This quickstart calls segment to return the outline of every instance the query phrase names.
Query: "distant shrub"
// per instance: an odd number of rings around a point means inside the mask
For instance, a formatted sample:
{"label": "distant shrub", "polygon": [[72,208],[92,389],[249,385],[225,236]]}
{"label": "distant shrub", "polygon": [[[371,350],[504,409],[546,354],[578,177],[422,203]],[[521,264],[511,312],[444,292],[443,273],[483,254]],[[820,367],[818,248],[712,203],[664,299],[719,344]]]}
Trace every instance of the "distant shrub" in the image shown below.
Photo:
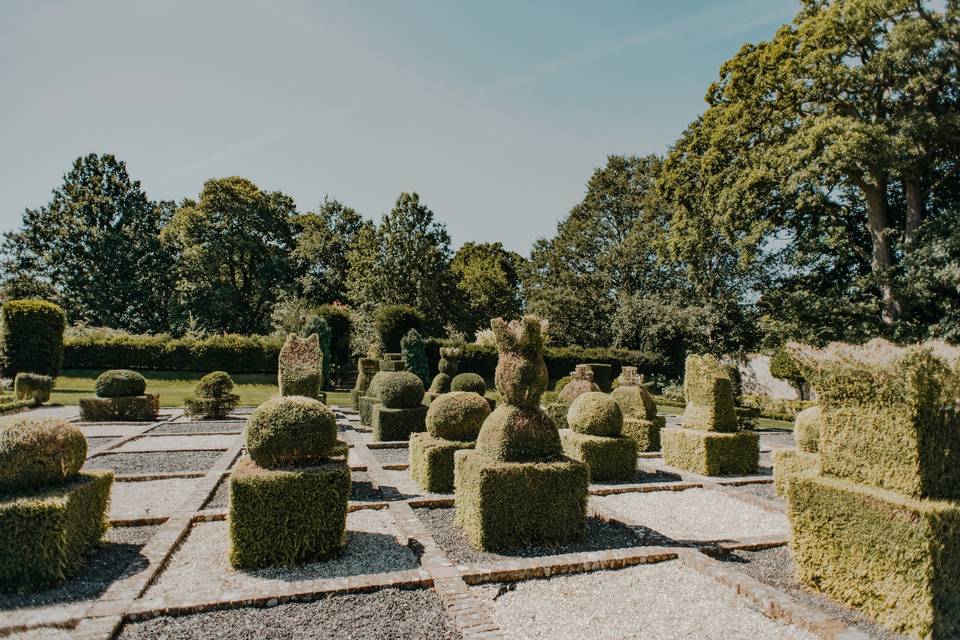
{"label": "distant shrub", "polygon": [[401,351],[406,368],[406,370],[416,375],[422,382],[424,386],[430,385],[430,368],[426,352],[424,340],[416,329],[412,329],[401,339]]}
{"label": "distant shrub", "polygon": [[476,393],[482,396],[486,394],[486,384],[483,378],[479,375],[475,373],[462,373],[455,376],[452,380],[450,386],[450,390],[454,392],[461,391],[467,391]]}
{"label": "distant shrub", "polygon": [[44,403],[49,401],[51,392],[54,385],[54,379],[49,376],[33,373],[21,372],[16,374],[14,381],[14,394],[16,399],[21,401],[34,399],[37,403]]}
{"label": "distant shrub", "polygon": [[59,306],[45,301],[28,299],[7,301],[0,310],[0,367],[5,376],[12,377],[22,371],[42,374],[54,377],[59,375],[63,361],[64,345],[65,314]]}
{"label": "distant shrub", "polygon": [[107,370],[98,376],[95,383],[95,392],[97,397],[104,398],[112,398],[144,395],[146,388],[146,378],[133,370]]}
{"label": "distant shrub", "polygon": [[239,403],[239,396],[232,393],[234,384],[229,375],[223,371],[215,371],[204,376],[198,383],[193,396],[186,398],[184,402],[188,415],[195,416],[204,416],[215,419],[227,417],[230,413]]}
{"label": "distant shrub", "polygon": [[325,304],[317,308],[316,313],[325,319],[331,330],[330,348],[331,378],[327,376],[328,384],[331,379],[341,380],[343,370],[348,367],[351,359],[350,339],[353,328],[353,317],[348,307],[336,304]]}
{"label": "distant shrub", "polygon": [[774,352],[769,361],[770,374],[775,377],[787,381],[797,390],[801,400],[803,400],[803,386],[806,381],[803,373],[794,358],[788,350],[782,347]]}
{"label": "distant shrub", "polygon": [[401,340],[411,329],[422,330],[425,322],[424,315],[416,309],[407,305],[386,305],[376,310],[373,317],[373,325],[383,348],[387,352],[399,352],[401,348]]}

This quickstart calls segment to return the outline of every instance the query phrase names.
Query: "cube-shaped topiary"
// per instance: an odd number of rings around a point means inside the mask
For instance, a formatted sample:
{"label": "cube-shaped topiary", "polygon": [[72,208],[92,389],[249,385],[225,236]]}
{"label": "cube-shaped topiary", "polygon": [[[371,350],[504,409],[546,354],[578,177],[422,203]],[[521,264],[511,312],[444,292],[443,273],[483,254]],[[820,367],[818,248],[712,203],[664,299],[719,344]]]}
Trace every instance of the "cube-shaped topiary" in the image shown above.
{"label": "cube-shaped topiary", "polygon": [[9,494],[63,485],[68,482],[78,474],[85,461],[87,450],[86,440],[77,426],[62,420],[20,417],[0,424],[0,494]]}
{"label": "cube-shaped topiary", "polygon": [[380,371],[379,369],[372,377],[365,396],[361,396],[358,400],[358,411],[362,425],[367,426],[372,426],[372,406],[380,402],[379,395],[380,387],[383,382],[392,372]]}
{"label": "cube-shaped topiary", "polygon": [[408,440],[411,434],[425,431],[425,421],[428,407],[422,404],[411,408],[389,408],[378,402],[372,405],[372,414],[371,423],[374,441],[399,441]]}
{"label": "cube-shaped topiary", "polygon": [[351,403],[354,409],[359,411],[359,399],[368,394],[368,390],[373,378],[380,369],[379,359],[374,358],[359,358],[357,363],[358,375],[353,389],[351,392]]}
{"label": "cube-shaped topiary", "polygon": [[423,491],[435,493],[452,493],[454,489],[454,459],[456,451],[475,448],[475,441],[456,441],[437,437],[429,433],[414,433],[410,436],[409,445],[410,475]]}
{"label": "cube-shaped topiary", "polygon": [[791,478],[802,473],[819,471],[820,458],[818,454],[789,449],[774,451],[772,457],[773,463],[774,485],[776,494],[780,496],[787,496],[787,484]]}
{"label": "cube-shaped topiary", "polygon": [[448,493],[453,491],[454,470],[454,454],[457,450],[474,448],[476,438],[486,417],[490,414],[490,408],[485,399],[472,392],[451,392],[440,396],[430,405],[426,417],[427,434],[417,433],[410,435],[410,474],[424,491]]}
{"label": "cube-shaped topiary", "polygon": [[233,382],[228,373],[221,371],[216,371],[205,375],[199,382],[192,396],[185,398],[184,402],[187,414],[193,416],[202,416],[214,419],[226,418],[239,403],[239,396],[232,393],[233,387]]}
{"label": "cube-shaped topiary", "polygon": [[273,398],[262,404],[251,413],[245,425],[244,433],[247,449],[251,459],[260,466],[269,468],[312,463],[328,458],[338,448],[336,420],[333,411],[315,399],[297,396]]}
{"label": "cube-shaped topiary", "polygon": [[109,398],[83,398],[79,400],[81,421],[151,421],[156,419],[159,412],[159,394],[145,394],[138,396],[119,397]]}
{"label": "cube-shaped topiary", "polygon": [[323,383],[323,355],[317,334],[313,334],[306,338],[302,338],[294,334],[289,334],[279,354],[278,375],[278,383],[281,396],[299,396],[319,399]]}
{"label": "cube-shaped topiary", "polygon": [[622,433],[623,436],[631,438],[636,442],[638,451],[647,452],[659,451],[661,448],[661,432],[665,425],[665,418],[661,416],[657,416],[651,420],[638,418],[625,418]]}
{"label": "cube-shaped topiary", "polygon": [[34,372],[55,378],[60,374],[63,358],[63,338],[66,322],[64,311],[58,306],[44,300],[24,299],[6,301],[0,309],[0,369],[4,376],[12,378],[21,371]]}
{"label": "cube-shaped topiary", "polygon": [[792,529],[792,546],[798,579],[837,600],[854,606],[896,632],[919,638],[960,638],[960,532],[960,505],[956,501],[920,500],[841,479],[808,473],[792,476],[788,485],[788,513]]}
{"label": "cube-shaped topiary", "polygon": [[706,431],[735,432],[739,426],[734,404],[732,384],[726,369],[713,355],[702,355],[691,355],[687,357],[685,367],[684,392],[687,404],[682,420],[682,425],[686,428]]}
{"label": "cube-shaped topiary", "polygon": [[25,372],[21,372],[16,374],[14,381],[14,394],[16,399],[21,401],[32,400],[39,404],[48,402],[54,385],[54,378],[45,375]]}
{"label": "cube-shaped topiary", "polygon": [[588,392],[578,396],[570,406],[566,420],[569,428],[578,433],[595,436],[618,437],[621,432],[623,424],[623,415],[619,405],[610,395],[600,392]]}
{"label": "cube-shaped topiary", "polygon": [[813,453],[817,453],[819,449],[819,437],[821,417],[821,410],[819,406],[815,405],[801,411],[796,415],[793,432],[797,449],[802,452]]}
{"label": "cube-shaped topiary", "polygon": [[661,440],[664,461],[666,464],[707,476],[730,475],[743,475],[755,473],[759,462],[759,436],[756,432],[742,431],[730,433],[726,432],[711,432],[675,427],[661,430]]}
{"label": "cube-shaped topiary", "polygon": [[116,369],[106,371],[99,375],[95,382],[95,393],[98,398],[114,398],[138,396],[144,395],[146,388],[146,380],[142,374],[131,370]]}
{"label": "cube-shaped topiary", "polygon": [[630,437],[617,437],[595,436],[577,432],[569,429],[559,431],[564,452],[569,458],[583,462],[588,466],[590,482],[625,481],[634,477],[637,467],[637,443]]}

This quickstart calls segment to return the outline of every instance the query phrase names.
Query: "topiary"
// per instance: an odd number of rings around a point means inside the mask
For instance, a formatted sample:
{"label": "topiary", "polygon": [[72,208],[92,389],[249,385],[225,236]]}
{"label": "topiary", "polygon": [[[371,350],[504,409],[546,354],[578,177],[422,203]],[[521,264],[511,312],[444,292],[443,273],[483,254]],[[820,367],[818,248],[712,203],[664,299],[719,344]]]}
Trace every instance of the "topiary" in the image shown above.
{"label": "topiary", "polygon": [[77,476],[85,461],[87,450],[86,440],[77,426],[61,420],[28,418],[16,418],[0,424],[0,494],[39,489],[62,484]]}
{"label": "topiary", "polygon": [[234,387],[234,384],[228,373],[224,371],[214,371],[203,376],[200,380],[195,390],[195,395],[202,397],[220,397],[231,393]]}
{"label": "topiary", "polygon": [[600,392],[587,392],[577,397],[570,406],[567,415],[567,425],[575,432],[593,436],[616,437],[620,435],[623,427],[623,415],[619,405],[611,396]]}
{"label": "topiary", "polygon": [[486,392],[486,384],[484,380],[479,374],[473,373],[463,373],[455,376],[450,383],[450,391],[469,391],[484,396]]}
{"label": "topiary", "polygon": [[792,385],[797,391],[801,400],[804,400],[804,395],[803,386],[806,381],[803,373],[791,353],[785,348],[781,347],[775,351],[770,358],[769,365],[770,374],[775,377],[786,381]]}
{"label": "topiary", "polygon": [[404,337],[401,341],[401,351],[402,357],[406,370],[418,376],[424,386],[430,384],[429,373],[429,364],[426,352],[426,344],[419,332],[415,329],[411,329]]}
{"label": "topiary", "polygon": [[584,393],[600,391],[600,387],[593,381],[594,372],[590,365],[584,364],[577,364],[569,382],[564,385],[558,394],[559,401],[568,404],[572,403],[578,396]]}
{"label": "topiary", "polygon": [[336,421],[333,412],[318,400],[299,396],[287,396],[272,399],[262,404],[253,411],[247,421],[244,432],[247,450],[251,458],[261,467],[274,468],[316,462],[338,454]]}
{"label": "topiary", "polygon": [[425,320],[423,314],[416,309],[407,305],[386,305],[376,310],[373,315],[373,326],[380,340],[381,347],[387,352],[400,352],[402,338],[412,329],[422,330]]}
{"label": "topiary", "polygon": [[489,404],[484,398],[472,392],[461,391],[444,394],[433,401],[427,411],[426,422],[427,432],[436,437],[456,441],[470,441],[475,440],[484,421],[491,412]]}
{"label": "topiary", "polygon": [[458,372],[459,362],[462,352],[461,348],[451,347],[440,347],[439,351],[440,357],[438,365],[438,371],[453,378]]}
{"label": "topiary", "polygon": [[38,373],[56,378],[60,373],[63,359],[63,337],[66,321],[65,314],[59,306],[42,300],[25,299],[7,301],[0,310],[0,367],[4,376],[12,378],[22,371]]}
{"label": "topiary", "polygon": [[451,379],[450,375],[440,372],[433,379],[428,390],[429,394],[438,395],[449,392],[451,389]]}
{"label": "topiary", "polygon": [[320,347],[319,338],[315,333],[303,339],[295,334],[289,334],[286,339],[280,351],[278,361],[278,384],[281,396],[302,396],[318,398],[323,385],[322,366],[323,355]]}
{"label": "topiary", "polygon": [[329,385],[332,379],[332,364],[331,345],[332,335],[331,328],[326,319],[318,314],[315,313],[308,316],[303,325],[300,332],[304,336],[308,336],[317,335],[321,354],[321,388],[325,385]]}
{"label": "topiary", "polygon": [[508,323],[499,318],[492,320],[491,326],[497,339],[499,354],[495,375],[496,388],[507,403],[522,408],[537,408],[540,397],[548,384],[548,373],[543,357],[543,338],[540,332],[540,321],[536,316],[528,315],[521,320]]}
{"label": "topiary", "polygon": [[201,415],[211,418],[225,418],[239,403],[239,396],[231,393],[234,385],[229,375],[222,371],[216,371],[203,376],[195,389],[193,396],[185,398],[184,403],[189,416]]}
{"label": "topiary", "polygon": [[638,418],[652,421],[657,415],[657,407],[652,396],[643,386],[619,386],[611,392],[611,396],[620,407],[625,418]]}
{"label": "topiary", "polygon": [[328,377],[325,370],[325,379],[327,384],[331,384],[331,380],[335,379],[343,382],[343,370],[347,367],[351,357],[350,339],[353,326],[353,317],[349,308],[341,304],[326,304],[318,307],[315,312],[325,319],[330,329],[330,371],[332,377]]}
{"label": "topiary", "polygon": [[95,393],[97,397],[106,398],[127,397],[144,395],[146,388],[146,380],[144,376],[134,371],[121,369],[107,370],[98,376],[95,383]]}
{"label": "topiary", "polygon": [[49,401],[51,392],[54,385],[54,379],[48,376],[33,373],[21,372],[16,374],[14,381],[14,395],[17,400],[34,400],[38,403],[44,403]]}
{"label": "topiary", "polygon": [[389,372],[379,385],[378,396],[382,404],[388,408],[399,409],[414,408],[423,404],[424,387],[419,377],[407,371]]}

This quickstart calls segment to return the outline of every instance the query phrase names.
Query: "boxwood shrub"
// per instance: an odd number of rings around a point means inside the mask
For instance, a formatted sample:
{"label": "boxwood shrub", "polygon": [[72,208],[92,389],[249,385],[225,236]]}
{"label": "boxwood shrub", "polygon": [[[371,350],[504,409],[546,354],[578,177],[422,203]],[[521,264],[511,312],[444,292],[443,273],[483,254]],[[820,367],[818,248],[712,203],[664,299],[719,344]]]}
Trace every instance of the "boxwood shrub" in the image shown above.
{"label": "boxwood shrub", "polygon": [[54,380],[52,377],[40,374],[22,372],[18,372],[14,380],[14,394],[17,400],[34,400],[38,403],[44,403],[49,401],[51,392],[54,385]]}
{"label": "boxwood shrub", "polygon": [[728,432],[702,431],[694,429],[672,427],[663,429],[661,433],[661,441],[665,464],[707,476],[730,475],[745,475],[755,473],[759,462],[759,434],[748,431]]}
{"label": "boxwood shrub", "polygon": [[155,420],[159,412],[159,394],[146,394],[145,395],[113,398],[81,398],[79,402],[81,420],[88,421],[150,421]]}
{"label": "boxwood shrub", "polygon": [[560,434],[565,455],[575,460],[579,460],[587,465],[591,482],[622,481],[629,480],[635,476],[637,465],[637,443],[629,437],[606,437],[583,434],[565,428]]}
{"label": "boxwood shrub", "polygon": [[411,408],[389,408],[379,403],[372,405],[372,416],[371,423],[374,441],[395,441],[408,440],[412,433],[421,432],[426,430],[425,421],[428,407],[422,404]]}
{"label": "boxwood shrub", "polygon": [[11,419],[0,425],[0,494],[40,489],[53,485],[60,485],[69,481],[78,474],[85,461],[87,450],[86,440],[77,426],[62,420],[23,417]]}
{"label": "boxwood shrub", "polygon": [[320,460],[328,457],[337,444],[337,430],[335,416],[329,408],[315,399],[297,396],[288,396],[269,400],[258,407],[250,414],[244,429],[245,442],[249,455],[256,464],[265,467],[275,467]]}
{"label": "boxwood shrub", "polygon": [[108,370],[97,377],[95,384],[95,393],[98,398],[113,398],[137,396],[144,395],[146,388],[146,380],[142,374],[129,370]]}
{"label": "boxwood shrub", "polygon": [[443,439],[427,433],[415,433],[410,436],[409,453],[410,475],[423,491],[435,493],[452,493],[454,489],[454,458],[456,451],[464,449],[472,449],[476,446],[474,441],[459,441]]}
{"label": "boxwood shrub", "polygon": [[55,304],[41,300],[25,299],[7,301],[0,309],[0,367],[4,376],[12,378],[22,371],[37,373],[56,378],[60,374],[64,356],[64,333],[66,320],[63,310]]}

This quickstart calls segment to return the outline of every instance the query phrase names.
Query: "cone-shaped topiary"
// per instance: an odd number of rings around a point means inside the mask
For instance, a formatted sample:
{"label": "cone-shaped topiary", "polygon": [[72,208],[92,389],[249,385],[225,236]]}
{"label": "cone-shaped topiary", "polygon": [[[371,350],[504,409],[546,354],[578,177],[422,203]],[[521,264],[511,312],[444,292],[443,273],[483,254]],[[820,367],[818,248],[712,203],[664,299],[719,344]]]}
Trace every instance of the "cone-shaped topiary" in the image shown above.
{"label": "cone-shaped topiary", "polygon": [[195,416],[204,416],[215,419],[224,418],[239,404],[239,396],[232,393],[234,384],[228,373],[223,371],[215,371],[203,376],[195,389],[193,396],[185,398],[184,402],[188,415]]}
{"label": "cone-shaped topiary", "polygon": [[484,396],[486,392],[486,384],[482,376],[477,373],[460,373],[452,379],[450,387],[451,391],[458,391],[473,392],[478,394]]}
{"label": "cone-shaped topiary", "polygon": [[318,335],[313,334],[306,338],[302,338],[295,334],[288,335],[279,355],[278,376],[278,383],[281,396],[302,396],[319,399],[323,384],[322,373],[322,362],[323,356]]}
{"label": "cone-shaped topiary", "polygon": [[448,440],[461,441],[470,441],[475,440],[484,421],[491,412],[488,404],[485,399],[472,392],[451,392],[436,399],[430,406],[427,413],[426,422],[427,430],[431,435]]}
{"label": "cone-shaped topiary", "polygon": [[247,421],[244,432],[247,449],[251,459],[262,467],[284,467],[295,463],[301,464],[324,459],[333,455],[337,447],[337,430],[335,417],[330,409],[315,399],[298,396],[288,396],[268,400],[253,411]]}
{"label": "cone-shaped topiary", "polygon": [[64,483],[77,475],[85,461],[87,450],[86,440],[78,427],[63,420],[28,418],[16,418],[0,425],[0,493],[13,493],[24,490],[35,490]]}
{"label": "cone-shaped topiary", "polygon": [[146,380],[142,374],[129,370],[116,369],[107,371],[99,375],[95,383],[95,395],[100,398],[112,398],[136,396],[144,395],[146,388]]}
{"label": "cone-shaped topiary", "polygon": [[387,408],[398,409],[415,408],[423,403],[424,387],[419,377],[413,373],[408,371],[390,372],[385,375],[378,387],[378,396],[381,404]]}
{"label": "cone-shaped topiary", "polygon": [[570,405],[580,394],[600,391],[600,387],[593,382],[593,372],[589,365],[581,364],[575,366],[575,370],[571,375],[571,380],[563,386],[558,395],[559,402]]}
{"label": "cone-shaped topiary", "polygon": [[588,392],[577,397],[570,406],[567,416],[567,424],[574,432],[596,436],[615,437],[620,435],[623,425],[623,415],[619,405],[611,396],[601,392]]}

